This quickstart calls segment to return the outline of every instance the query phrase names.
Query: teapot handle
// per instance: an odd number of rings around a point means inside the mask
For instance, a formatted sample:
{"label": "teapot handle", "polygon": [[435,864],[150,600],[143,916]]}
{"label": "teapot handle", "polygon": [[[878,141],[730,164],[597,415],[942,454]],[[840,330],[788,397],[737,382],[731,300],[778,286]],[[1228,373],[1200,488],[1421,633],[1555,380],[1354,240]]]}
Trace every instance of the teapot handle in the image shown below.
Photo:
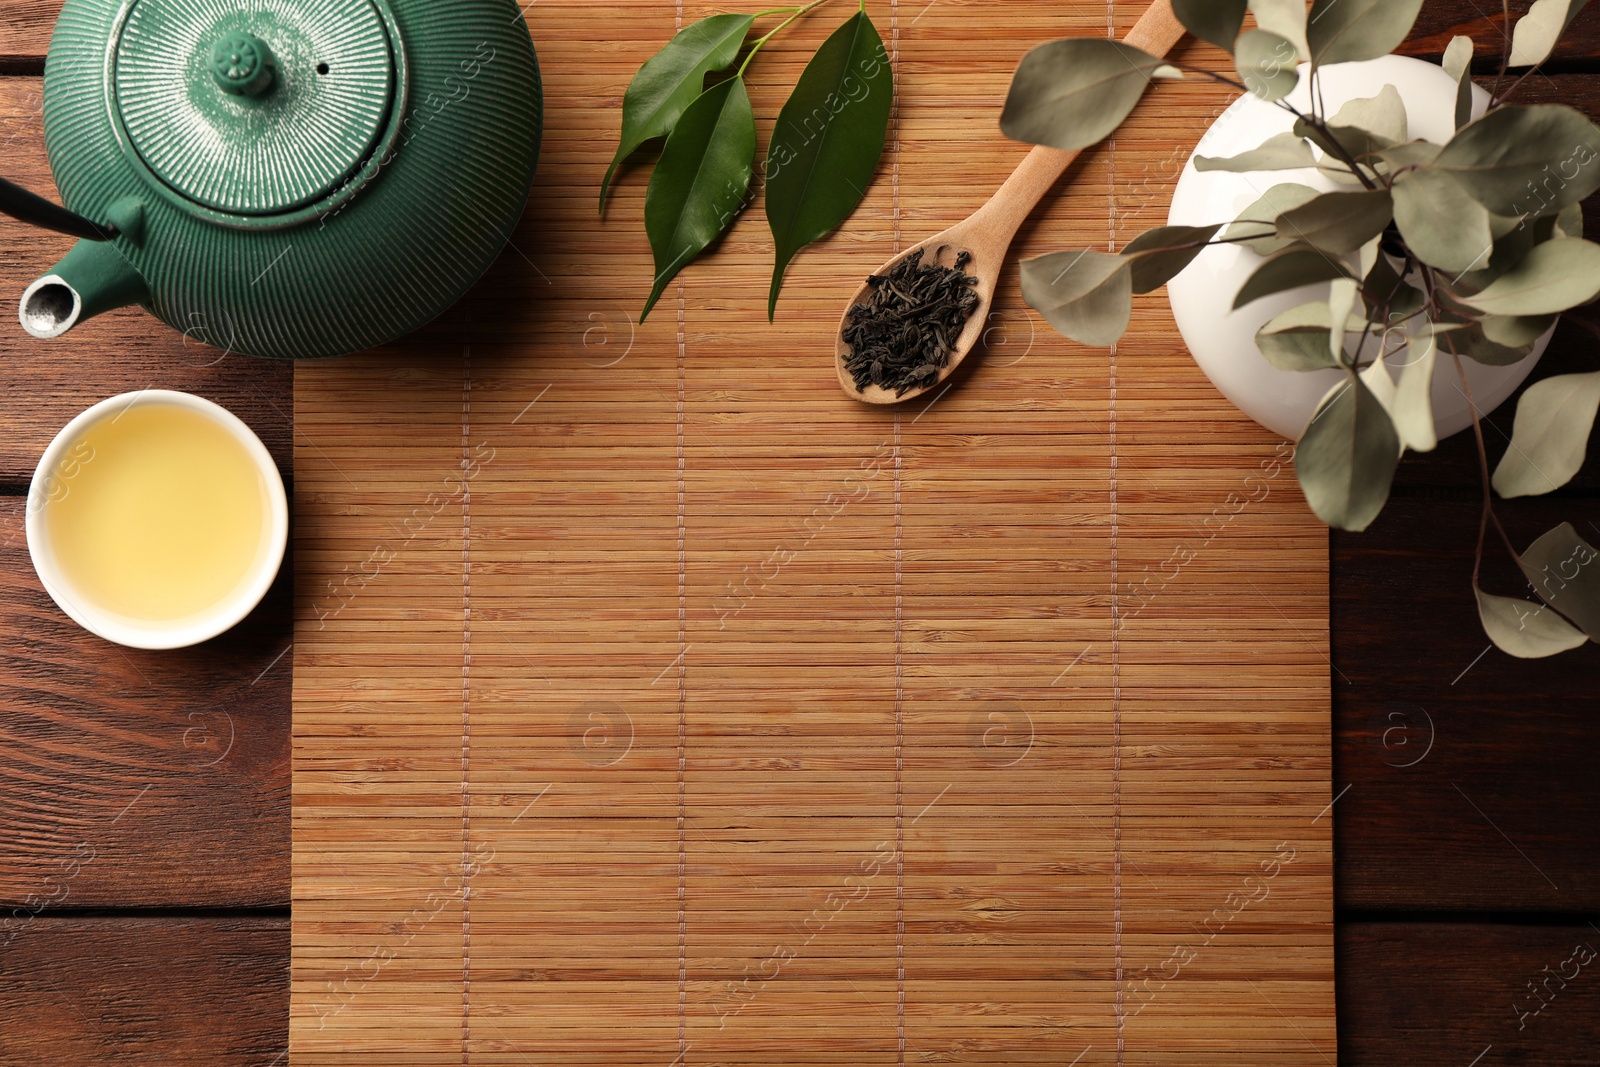
{"label": "teapot handle", "polygon": [[0,212],[26,223],[82,239],[97,241],[108,241],[118,236],[120,231],[112,224],[98,225],[90,220],[0,177]]}

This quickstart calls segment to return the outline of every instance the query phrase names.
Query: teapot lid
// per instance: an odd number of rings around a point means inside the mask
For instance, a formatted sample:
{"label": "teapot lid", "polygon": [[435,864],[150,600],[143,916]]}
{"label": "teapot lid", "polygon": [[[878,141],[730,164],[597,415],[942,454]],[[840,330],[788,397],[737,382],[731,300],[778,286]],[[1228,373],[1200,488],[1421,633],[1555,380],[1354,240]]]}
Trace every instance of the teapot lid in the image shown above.
{"label": "teapot lid", "polygon": [[183,198],[217,211],[246,215],[278,215],[317,201],[349,181],[368,159],[389,121],[396,91],[398,35],[375,0],[133,0],[127,5],[111,52],[110,93],[127,144],[159,180]]}

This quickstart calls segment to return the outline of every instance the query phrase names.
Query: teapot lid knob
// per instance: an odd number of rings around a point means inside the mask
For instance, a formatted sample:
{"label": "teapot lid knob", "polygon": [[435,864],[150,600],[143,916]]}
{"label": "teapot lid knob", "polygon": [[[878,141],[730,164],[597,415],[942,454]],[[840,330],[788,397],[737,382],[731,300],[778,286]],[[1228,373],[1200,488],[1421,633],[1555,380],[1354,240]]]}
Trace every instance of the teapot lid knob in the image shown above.
{"label": "teapot lid knob", "polygon": [[272,89],[275,79],[275,59],[268,45],[258,37],[244,32],[231,32],[218,39],[209,50],[209,67],[216,82],[223,91],[232,95],[253,97],[262,95]]}

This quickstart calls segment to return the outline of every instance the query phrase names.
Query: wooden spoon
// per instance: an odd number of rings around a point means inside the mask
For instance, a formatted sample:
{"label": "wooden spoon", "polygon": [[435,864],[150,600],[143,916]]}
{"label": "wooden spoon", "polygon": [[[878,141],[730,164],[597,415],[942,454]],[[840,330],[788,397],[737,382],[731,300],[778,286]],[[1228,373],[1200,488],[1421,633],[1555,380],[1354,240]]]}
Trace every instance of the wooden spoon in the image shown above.
{"label": "wooden spoon", "polygon": [[[965,269],[978,280],[979,304],[956,343],[948,363],[933,384],[901,394],[872,385],[859,391],[845,363],[850,350],[843,337],[850,307],[865,301],[871,293],[867,282],[853,295],[841,321],[836,347],[836,368],[839,381],[846,393],[860,401],[873,404],[892,404],[914,399],[937,387],[953,374],[984,333],[1006,253],[1022,223],[1080,153],[1036,145],[1000,189],[985,205],[961,222],[895,256],[875,273],[886,274],[895,264],[919,250],[924,253],[924,262],[952,266],[959,251],[967,251],[972,257]],[[1184,29],[1172,12],[1171,0],[1155,0],[1126,36],[1125,42],[1156,56],[1165,56],[1183,37]]]}

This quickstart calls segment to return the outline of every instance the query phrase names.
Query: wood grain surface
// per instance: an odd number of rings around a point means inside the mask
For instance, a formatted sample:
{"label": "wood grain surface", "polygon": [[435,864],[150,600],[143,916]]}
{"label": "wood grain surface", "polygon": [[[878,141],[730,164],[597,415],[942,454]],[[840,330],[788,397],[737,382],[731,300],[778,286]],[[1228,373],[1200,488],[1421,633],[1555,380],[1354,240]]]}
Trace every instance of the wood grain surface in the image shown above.
{"label": "wood grain surface", "polygon": [[103,917],[37,917],[13,937],[0,937],[0,1064],[15,1065],[117,1064],[156,1067],[190,1064],[211,1067],[276,1067],[286,1063],[288,920],[282,917]]}
{"label": "wood grain surface", "polygon": [[[998,2],[871,9],[899,55],[900,114],[882,172],[848,229],[797,260],[772,327],[762,318],[771,241],[749,217],[635,330],[652,271],[639,217],[645,175],[629,170],[603,226],[593,216],[620,89],[675,26],[671,2],[636,2],[529,10],[551,101],[540,179],[516,248],[460,309],[435,349],[296,368],[297,597],[293,1046],[297,1063],[891,1063],[950,1058],[976,1063],[1316,1064],[1334,1053],[1326,535],[1304,509],[1273,440],[1218,398],[1181,348],[1163,298],[1141,300],[1131,335],[1113,354],[1070,346],[1025,312],[1008,277],[993,348],[960,389],[898,412],[857,406],[834,387],[828,335],[857,276],[980,204],[1023,154],[991,122],[1017,53],[1049,32],[1107,32],[1107,7]],[[1126,239],[1161,216],[1184,154],[1172,131],[1202,126],[1226,97],[1197,83],[1152,102],[1022,235],[1020,253]],[[770,117],[832,18],[818,17],[751,69],[758,114]]]}
{"label": "wood grain surface", "polygon": [[27,559],[23,497],[0,498],[0,681],[0,916],[0,930],[38,911],[102,907],[133,902],[146,906],[282,905],[288,898],[288,738],[291,569],[285,569],[263,605],[235,630],[200,647],[174,652],[148,652],[114,646],[78,628],[48,599]]}

